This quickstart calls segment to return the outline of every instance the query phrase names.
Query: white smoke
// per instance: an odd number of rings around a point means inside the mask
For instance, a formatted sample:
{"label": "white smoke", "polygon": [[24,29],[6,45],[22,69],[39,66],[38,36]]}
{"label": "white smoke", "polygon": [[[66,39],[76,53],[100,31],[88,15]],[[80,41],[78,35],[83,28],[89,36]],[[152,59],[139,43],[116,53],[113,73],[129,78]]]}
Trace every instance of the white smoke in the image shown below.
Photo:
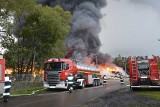
{"label": "white smoke", "polygon": [[107,0],[108,2],[107,7],[105,7],[102,11],[102,12],[104,16],[101,21],[102,29],[102,31],[100,35],[100,39],[102,43],[101,51],[103,52],[107,52],[113,56],[117,56],[119,54],[126,56],[148,55],[159,55],[160,53],[159,49],[160,47],[160,43],[158,40],[160,37],[160,9],[159,4],[160,6],[160,0]]}

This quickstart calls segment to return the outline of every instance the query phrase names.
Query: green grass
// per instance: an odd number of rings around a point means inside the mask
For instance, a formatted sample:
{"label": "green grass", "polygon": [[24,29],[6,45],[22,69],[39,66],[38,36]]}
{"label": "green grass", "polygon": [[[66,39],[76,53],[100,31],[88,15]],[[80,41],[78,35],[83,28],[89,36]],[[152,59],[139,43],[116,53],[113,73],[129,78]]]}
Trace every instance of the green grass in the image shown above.
{"label": "green grass", "polygon": [[[148,106],[141,104],[133,104],[126,106],[127,107],[148,107]],[[153,107],[155,106],[150,106]]]}
{"label": "green grass", "polygon": [[156,100],[160,100],[160,91],[139,91],[141,92],[137,92],[137,94],[143,96],[155,99]]}
{"label": "green grass", "polygon": [[41,82],[27,82],[21,81],[23,82],[16,82],[12,83],[11,90],[11,95],[17,95],[28,94],[32,94],[33,91],[39,90],[43,90],[44,88],[43,87],[43,83]]}
{"label": "green grass", "polygon": [[34,93],[37,94],[43,94],[48,92],[48,90],[46,89],[42,89]]}

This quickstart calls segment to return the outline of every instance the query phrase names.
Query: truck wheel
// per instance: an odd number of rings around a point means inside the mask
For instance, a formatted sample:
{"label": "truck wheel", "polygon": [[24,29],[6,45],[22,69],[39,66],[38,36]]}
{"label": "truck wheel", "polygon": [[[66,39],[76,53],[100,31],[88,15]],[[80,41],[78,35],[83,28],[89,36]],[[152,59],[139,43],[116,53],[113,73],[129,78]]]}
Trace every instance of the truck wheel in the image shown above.
{"label": "truck wheel", "polygon": [[8,97],[6,96],[3,97],[3,102],[8,102]]}

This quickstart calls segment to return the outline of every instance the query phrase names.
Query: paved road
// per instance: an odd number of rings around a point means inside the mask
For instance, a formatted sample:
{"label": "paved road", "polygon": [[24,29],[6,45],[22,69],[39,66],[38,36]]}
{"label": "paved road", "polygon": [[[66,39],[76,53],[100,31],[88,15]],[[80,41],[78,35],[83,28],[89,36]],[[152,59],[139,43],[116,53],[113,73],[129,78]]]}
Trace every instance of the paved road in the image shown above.
{"label": "paved road", "polygon": [[10,98],[9,102],[7,103],[2,103],[4,102],[0,101],[0,107],[76,107],[81,105],[85,103],[101,96],[105,94],[119,89],[127,86],[125,85],[129,83],[127,82],[123,85],[120,84],[119,80],[111,80],[113,81],[108,81],[108,85],[105,87],[101,86],[97,87],[86,88],[81,90],[80,89],[76,90],[75,89],[73,93],[70,93],[67,91],[60,92],[54,93],[41,94],[37,95],[26,96],[14,97]]}

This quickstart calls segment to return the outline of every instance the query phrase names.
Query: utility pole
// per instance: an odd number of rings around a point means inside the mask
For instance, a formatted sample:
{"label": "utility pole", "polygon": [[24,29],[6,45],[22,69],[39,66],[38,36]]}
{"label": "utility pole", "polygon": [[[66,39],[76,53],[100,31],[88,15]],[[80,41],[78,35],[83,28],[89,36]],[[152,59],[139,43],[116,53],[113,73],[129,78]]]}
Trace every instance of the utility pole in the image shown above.
{"label": "utility pole", "polygon": [[126,60],[127,60],[125,56],[123,61],[125,66],[124,70],[125,74],[125,78],[126,77],[126,73],[127,75],[126,70]]}

